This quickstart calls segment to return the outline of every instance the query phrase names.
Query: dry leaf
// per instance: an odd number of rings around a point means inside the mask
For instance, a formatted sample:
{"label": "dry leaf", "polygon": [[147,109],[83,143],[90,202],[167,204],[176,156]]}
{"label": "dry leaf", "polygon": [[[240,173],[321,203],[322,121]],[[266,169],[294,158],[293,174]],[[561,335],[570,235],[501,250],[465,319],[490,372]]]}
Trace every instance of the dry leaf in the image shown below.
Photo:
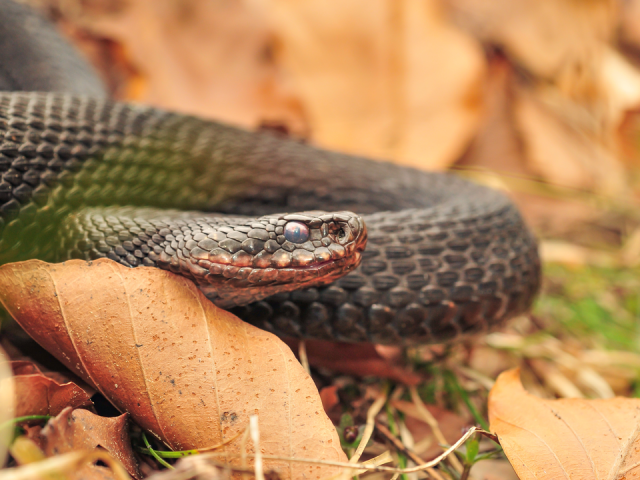
{"label": "dry leaf", "polygon": [[[315,367],[328,369],[333,371],[362,377],[373,376],[380,378],[388,378],[407,385],[416,385],[423,380],[423,376],[415,372],[408,370],[406,366],[402,364],[402,349],[398,347],[382,347],[367,343],[344,343],[319,340],[305,340],[305,346],[309,364]],[[285,341],[294,352],[298,351],[299,340],[293,339],[285,339]]]}
{"label": "dry leaf", "polygon": [[[532,172],[553,183],[566,187],[592,190],[612,195],[625,193],[626,181],[625,172],[616,152],[613,125],[609,124],[606,130],[601,129],[602,125],[594,126],[583,125],[575,118],[566,118],[571,113],[569,106],[553,104],[545,96],[545,92],[532,92],[518,89],[514,104],[514,118],[519,127],[527,157],[527,163]],[[604,113],[600,116],[592,116],[583,110],[585,122],[604,122]]]}
{"label": "dry leaf", "polygon": [[[262,331],[217,308],[187,279],[159,269],[147,268],[129,269],[106,259],[93,262],[72,261],[57,265],[32,261],[0,266],[0,300],[25,330],[73,371],[97,387],[100,392],[122,411],[129,412],[136,422],[162,439],[173,449],[208,448],[230,441],[223,449],[232,461],[239,452],[242,434],[248,426],[250,415],[259,415],[262,453],[287,457],[318,458],[345,461],[335,429],[324,413],[315,385],[296,360],[289,348],[273,335]],[[322,478],[336,472],[336,468],[280,461],[266,461],[267,468],[278,469],[282,478]]]}
{"label": "dry leaf", "polygon": [[[79,450],[92,450],[99,447],[103,448],[119,461],[134,478],[141,479],[141,474],[137,462],[134,457],[128,433],[128,414],[123,414],[114,418],[101,417],[85,410],[68,407],[46,424],[43,428],[33,427],[28,430],[29,437],[33,439],[48,457]],[[103,472],[92,472],[96,467],[92,464],[88,464],[78,472],[78,478],[100,476]]]}
{"label": "dry leaf", "polygon": [[324,409],[327,414],[336,406],[340,403],[339,397],[337,392],[339,387],[336,385],[332,385],[327,387],[322,388],[319,393]]}
{"label": "dry leaf", "polygon": [[451,9],[457,22],[486,42],[500,45],[513,57],[537,75],[544,77],[554,77],[564,72],[578,77],[589,73],[588,68],[583,70],[575,69],[576,64],[589,64],[602,45],[613,37],[616,15],[616,2],[609,0],[594,0],[583,2],[568,0],[497,0],[480,2],[473,0],[445,0]]}
{"label": "dry leaf", "polygon": [[57,415],[67,407],[80,408],[93,406],[89,396],[82,388],[71,382],[61,384],[57,381],[39,370],[33,363],[25,361],[12,361],[11,366],[15,375],[14,379],[16,391],[16,411],[15,416],[38,415]]}
{"label": "dry leaf", "polygon": [[489,459],[481,461],[474,464],[471,470],[470,478],[481,480],[519,480],[511,465],[505,460],[498,460]]}
{"label": "dry leaf", "polygon": [[562,478],[585,479],[623,479],[640,478],[640,399],[618,398],[602,400],[568,399],[552,400],[537,398],[525,391],[519,379],[519,369],[514,369],[501,374],[490,393],[489,402],[489,417],[492,432],[496,433],[505,452],[520,479],[553,479]]}
{"label": "dry leaf", "polygon": [[243,0],[231,2],[190,0],[140,0],[124,2],[85,2],[78,0],[28,0],[34,4],[43,3],[56,9],[58,15],[78,40],[91,35],[96,43],[107,40],[118,47],[111,64],[105,66],[99,50],[94,62],[109,70],[121,70],[138,73],[129,79],[124,98],[178,111],[221,120],[246,127],[256,127],[264,121],[278,122],[299,133],[306,133],[307,127],[301,105],[291,92],[285,75],[272,59],[272,37],[263,1]]}
{"label": "dry leaf", "polygon": [[378,157],[392,158],[406,164],[428,168],[444,168],[452,164],[466,147],[477,126],[480,116],[480,89],[484,71],[483,55],[479,45],[446,22],[439,10],[437,0],[333,0],[270,0],[268,4],[275,32],[280,41],[277,57],[291,74],[297,90],[308,114],[313,139],[321,145],[342,151]]}

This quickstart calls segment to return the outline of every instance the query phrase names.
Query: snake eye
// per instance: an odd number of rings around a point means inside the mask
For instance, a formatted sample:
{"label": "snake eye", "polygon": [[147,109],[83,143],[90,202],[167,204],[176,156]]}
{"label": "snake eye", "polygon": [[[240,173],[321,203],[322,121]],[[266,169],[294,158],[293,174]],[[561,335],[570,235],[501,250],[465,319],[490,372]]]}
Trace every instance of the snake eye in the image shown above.
{"label": "snake eye", "polygon": [[288,222],[284,229],[284,236],[287,241],[298,244],[306,242],[309,238],[309,228],[305,224],[297,222]]}

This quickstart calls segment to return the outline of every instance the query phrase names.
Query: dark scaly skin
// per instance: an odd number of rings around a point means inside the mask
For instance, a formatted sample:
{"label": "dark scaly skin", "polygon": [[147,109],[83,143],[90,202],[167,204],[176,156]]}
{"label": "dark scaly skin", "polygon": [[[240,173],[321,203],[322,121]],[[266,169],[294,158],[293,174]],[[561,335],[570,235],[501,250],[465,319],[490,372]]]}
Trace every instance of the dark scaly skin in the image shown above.
{"label": "dark scaly skin", "polygon": [[[366,229],[361,218],[350,212],[303,212],[296,214],[277,214],[254,218],[225,216],[196,212],[166,211],[144,208],[110,207],[104,208],[81,208],[62,222],[60,230],[65,233],[55,258],[82,258],[88,260],[106,257],[125,265],[159,267],[190,278],[194,281],[210,300],[224,308],[247,304],[277,293],[329,284],[359,266],[366,239]],[[283,233],[284,229],[290,223],[306,225],[310,233],[309,240],[302,242],[290,242]]]}
{"label": "dark scaly skin", "polygon": [[[361,267],[331,285],[276,295],[232,311],[248,321],[279,334],[353,341],[368,340],[380,343],[416,343],[449,340],[461,334],[484,331],[527,309],[538,288],[540,273],[536,244],[513,204],[502,194],[445,174],[435,174],[321,150],[267,134],[251,133],[211,122],[156,110],[71,95],[0,93],[0,264],[32,257],[55,261],[71,257],[96,258],[106,255],[126,265],[154,264],[200,280],[206,274],[189,264],[205,269],[200,245],[190,263],[195,235],[204,228],[220,231],[220,223],[232,222],[234,235],[256,223],[271,224],[254,218],[276,212],[316,210],[361,212],[370,234]],[[204,214],[149,211],[147,207],[163,209],[202,210],[253,216],[239,221],[209,215],[202,226]],[[75,76],[70,72],[68,82],[57,80],[43,89],[87,93],[73,84]],[[53,57],[60,73],[68,63],[77,66],[78,60],[69,48]],[[261,268],[253,247],[250,242],[241,249],[251,256],[252,267]],[[20,54],[25,57],[44,47],[37,41]],[[128,205],[137,210],[102,210],[104,205]],[[354,254],[361,247],[365,232],[352,242]],[[242,265],[227,276],[251,274]],[[233,242],[226,242],[232,257],[240,251]],[[205,254],[213,265],[224,253]],[[232,280],[241,288],[248,277]],[[253,291],[256,301],[267,291]],[[1,45],[0,50],[13,49],[13,43]],[[231,295],[219,300],[229,307]],[[349,219],[330,219],[349,226]],[[12,88],[29,89],[28,82]],[[9,0],[0,0],[2,10]],[[211,286],[209,278],[200,284]]]}
{"label": "dark scaly skin", "polygon": [[0,0],[0,91],[20,90],[25,91],[55,91],[87,95],[99,98],[106,98],[107,94],[101,81],[92,69],[74,50],[72,46],[61,37],[53,25],[44,18],[36,14],[26,5],[9,0]]}
{"label": "dark scaly skin", "polygon": [[[0,93],[0,171],[0,216],[4,225],[0,245],[0,263],[32,257],[52,261],[73,257],[92,259],[107,256],[126,265],[153,265],[174,270],[200,281],[207,273],[200,260],[218,263],[219,253],[198,253],[191,263],[198,264],[201,271],[181,265],[179,256],[189,257],[194,251],[175,234],[184,224],[177,213],[167,213],[163,224],[154,225],[159,239],[140,222],[151,224],[163,214],[146,210],[112,212],[84,211],[88,206],[127,205],[261,215],[271,212],[305,210],[321,204],[325,209],[367,212],[397,209],[363,216],[370,233],[362,267],[328,287],[282,294],[234,311],[241,317],[281,334],[359,341],[368,340],[385,343],[439,341],[464,332],[482,330],[528,308],[539,281],[539,267],[535,242],[513,205],[502,194],[448,175],[427,173],[389,164],[325,151],[267,134],[251,133],[215,123],[153,109],[66,95]],[[329,218],[356,231],[351,250],[355,251],[365,236],[358,217],[331,213]],[[241,235],[233,242],[216,246],[234,256],[244,240],[242,227],[250,227],[257,220],[243,219],[232,228]],[[258,249],[240,247],[254,262],[266,243]],[[127,243],[136,237],[150,248],[147,253]],[[229,221],[210,216],[209,227]],[[317,214],[308,217],[289,217],[310,223]],[[254,288],[255,300],[263,297]],[[286,248],[281,238],[277,247]]]}

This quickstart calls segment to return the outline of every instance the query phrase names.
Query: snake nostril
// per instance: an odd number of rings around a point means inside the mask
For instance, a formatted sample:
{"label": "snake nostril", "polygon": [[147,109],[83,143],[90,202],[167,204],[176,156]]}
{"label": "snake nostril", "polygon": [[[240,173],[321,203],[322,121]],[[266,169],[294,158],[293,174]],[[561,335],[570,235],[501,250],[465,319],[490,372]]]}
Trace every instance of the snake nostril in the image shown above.
{"label": "snake nostril", "polygon": [[336,237],[339,243],[343,243],[346,242],[347,238],[347,234],[344,228],[340,228],[338,232],[337,233]]}
{"label": "snake nostril", "polygon": [[287,241],[298,244],[306,242],[309,238],[309,228],[305,224],[298,222],[292,222],[287,223],[284,229],[284,236]]}

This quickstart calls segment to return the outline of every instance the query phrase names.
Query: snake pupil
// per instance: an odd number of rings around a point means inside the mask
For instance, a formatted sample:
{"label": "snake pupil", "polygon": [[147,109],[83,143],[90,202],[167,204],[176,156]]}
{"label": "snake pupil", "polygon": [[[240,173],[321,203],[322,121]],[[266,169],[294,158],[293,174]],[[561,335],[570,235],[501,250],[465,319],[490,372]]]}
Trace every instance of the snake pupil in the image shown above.
{"label": "snake pupil", "polygon": [[304,224],[297,222],[290,222],[285,225],[284,231],[284,236],[287,241],[298,244],[306,242],[309,238],[309,228]]}

